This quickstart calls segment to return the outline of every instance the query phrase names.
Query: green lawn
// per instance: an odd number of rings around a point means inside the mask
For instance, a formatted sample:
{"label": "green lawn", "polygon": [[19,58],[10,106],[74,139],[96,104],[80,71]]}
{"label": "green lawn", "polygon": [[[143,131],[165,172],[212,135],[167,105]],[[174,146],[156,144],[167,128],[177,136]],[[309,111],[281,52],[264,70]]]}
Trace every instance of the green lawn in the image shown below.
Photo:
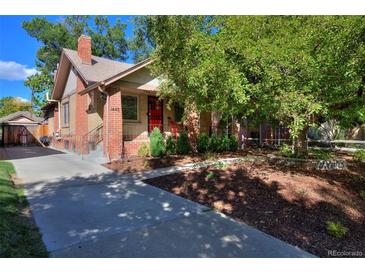
{"label": "green lawn", "polygon": [[10,175],[16,173],[11,162],[4,161],[0,161],[0,257],[47,257],[48,255],[46,250],[41,240],[41,237],[37,228],[29,222],[29,218],[23,213],[25,209],[27,209],[28,205],[23,192],[23,189],[14,185]]}

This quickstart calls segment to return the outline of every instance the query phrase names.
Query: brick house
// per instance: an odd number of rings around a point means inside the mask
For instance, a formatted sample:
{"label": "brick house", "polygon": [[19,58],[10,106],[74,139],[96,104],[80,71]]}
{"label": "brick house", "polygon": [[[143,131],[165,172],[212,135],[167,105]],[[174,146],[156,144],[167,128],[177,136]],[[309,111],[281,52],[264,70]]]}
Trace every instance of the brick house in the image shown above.
{"label": "brick house", "polygon": [[[140,145],[148,141],[149,133],[157,126],[164,135],[175,135],[183,126],[181,120],[183,109],[176,104],[170,108],[156,96],[159,84],[159,80],[151,75],[148,66],[152,61],[146,60],[136,64],[131,64],[115,61],[91,55],[91,37],[81,36],[78,41],[77,51],[66,49],[62,50],[58,67],[54,77],[54,87],[46,105],[43,109],[48,125],[53,146],[70,150],[83,155],[92,155],[96,152],[105,160],[112,160],[120,158],[126,155],[135,155]],[[211,129],[211,113],[201,113],[195,117],[200,132],[204,131],[209,133]]]}

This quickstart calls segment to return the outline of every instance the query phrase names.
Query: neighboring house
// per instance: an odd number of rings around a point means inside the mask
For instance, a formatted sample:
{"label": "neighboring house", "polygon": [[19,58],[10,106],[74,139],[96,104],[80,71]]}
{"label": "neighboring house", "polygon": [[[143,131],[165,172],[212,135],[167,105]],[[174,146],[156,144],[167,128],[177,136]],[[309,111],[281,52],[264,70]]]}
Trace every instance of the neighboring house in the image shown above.
{"label": "neighboring house", "polygon": [[39,144],[39,139],[43,134],[43,129],[40,125],[42,124],[43,119],[27,111],[19,111],[1,118],[0,119],[0,129],[1,145],[20,145]]}
{"label": "neighboring house", "polygon": [[[86,155],[93,150],[101,151],[106,160],[118,159],[124,155],[135,155],[141,143],[148,142],[148,135],[156,126],[166,135],[175,135],[182,128],[181,119],[183,109],[176,104],[169,110],[164,101],[155,96],[159,86],[159,80],[151,75],[148,66],[152,61],[146,60],[137,64],[131,64],[114,61],[104,58],[93,56],[91,50],[91,37],[81,36],[78,41],[78,51],[67,49],[62,50],[58,68],[54,78],[54,88],[47,104],[43,109],[49,129],[49,134],[52,138],[52,145]],[[210,132],[211,120],[211,113],[201,113],[198,117],[201,131]]]}

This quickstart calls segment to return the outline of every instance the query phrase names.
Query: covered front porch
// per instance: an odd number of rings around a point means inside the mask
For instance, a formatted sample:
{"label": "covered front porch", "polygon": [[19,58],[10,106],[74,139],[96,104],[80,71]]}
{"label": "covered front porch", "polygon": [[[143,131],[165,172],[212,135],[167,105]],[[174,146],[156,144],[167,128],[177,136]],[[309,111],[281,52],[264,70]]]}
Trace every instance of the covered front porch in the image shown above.
{"label": "covered front porch", "polygon": [[[126,83],[120,83],[117,85],[113,85],[105,90],[106,98],[104,105],[103,120],[103,138],[104,152],[109,160],[117,159],[124,156],[137,155],[138,150],[141,145],[149,142],[149,134],[155,128],[159,128],[164,137],[173,136],[177,137],[179,132],[185,129],[182,119],[185,110],[178,104],[171,104],[169,107],[164,100],[158,98],[156,89],[149,89],[138,87],[131,87],[126,85]],[[199,116],[199,132],[211,133],[211,113],[201,113]]]}
{"label": "covered front porch", "polygon": [[[149,136],[154,128],[158,128],[165,138],[172,136],[176,138],[181,131],[186,130],[186,128],[182,121],[184,111],[183,107],[176,103],[168,106],[166,102],[156,96],[156,92],[135,90],[136,91],[126,90],[121,90],[122,121],[123,151],[123,155],[137,155],[138,150],[141,145],[149,142]],[[200,133],[205,132],[209,134],[211,131],[211,117],[210,113],[203,113],[199,115],[199,129]]]}
{"label": "covered front porch", "polygon": [[[136,155],[140,146],[144,143],[149,143],[149,135],[154,128],[158,128],[165,137],[172,136],[177,137],[179,132],[186,129],[182,121],[184,112],[184,108],[177,103],[168,105],[166,101],[158,98],[156,90],[129,87],[122,83],[118,85],[114,85],[107,90],[108,97],[105,102],[103,120],[104,125],[103,129],[104,133],[104,151],[109,154],[109,159],[116,159],[123,156]],[[201,113],[198,117],[199,121],[199,133],[206,132],[208,135],[211,131],[211,113]]]}
{"label": "covered front porch", "polygon": [[[80,105],[85,104],[87,111],[76,115],[82,123],[86,122],[88,131],[84,130],[83,140],[88,140],[82,143],[98,143],[102,148],[103,154],[106,160],[110,161],[118,159],[127,155],[137,155],[138,150],[141,145],[149,142],[149,133],[155,128],[159,128],[165,137],[172,136],[177,137],[178,133],[187,128],[183,123],[184,108],[180,105],[176,103],[168,105],[166,100],[160,99],[157,94],[160,82],[157,78],[153,77],[147,68],[142,66],[133,71],[115,77],[119,79],[111,79],[98,83],[87,88],[80,93],[82,100],[80,98]],[[212,117],[211,112],[195,114],[196,128],[197,135],[203,132],[211,134]],[[85,147],[86,154],[91,150]]]}

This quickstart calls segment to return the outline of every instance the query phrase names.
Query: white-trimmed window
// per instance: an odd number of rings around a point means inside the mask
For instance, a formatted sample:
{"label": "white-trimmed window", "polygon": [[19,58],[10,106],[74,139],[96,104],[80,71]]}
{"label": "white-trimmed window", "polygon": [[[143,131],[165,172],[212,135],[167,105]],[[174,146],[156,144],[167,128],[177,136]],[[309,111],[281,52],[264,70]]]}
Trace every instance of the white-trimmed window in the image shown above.
{"label": "white-trimmed window", "polygon": [[69,102],[64,103],[62,105],[63,121],[63,126],[65,127],[69,126],[70,117],[69,106]]}
{"label": "white-trimmed window", "polygon": [[129,121],[133,121],[135,122],[139,120],[139,97],[136,95],[122,95],[122,110],[123,120]]}

